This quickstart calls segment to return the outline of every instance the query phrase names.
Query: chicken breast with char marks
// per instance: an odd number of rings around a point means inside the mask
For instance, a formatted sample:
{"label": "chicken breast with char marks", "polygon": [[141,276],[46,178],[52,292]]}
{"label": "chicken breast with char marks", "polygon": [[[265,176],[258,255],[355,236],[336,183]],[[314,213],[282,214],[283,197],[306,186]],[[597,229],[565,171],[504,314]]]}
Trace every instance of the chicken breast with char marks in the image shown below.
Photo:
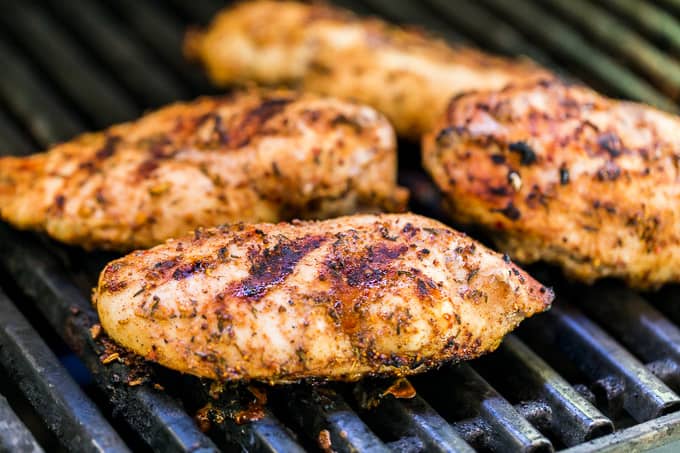
{"label": "chicken breast with char marks", "polygon": [[149,250],[135,252],[105,266],[93,297],[103,327],[114,340],[138,354],[173,369],[205,377],[226,380],[262,380],[274,383],[309,378],[352,381],[369,374],[409,375],[445,362],[471,359],[496,348],[505,334],[525,318],[548,308],[554,294],[505,258],[437,221],[411,214],[349,216],[325,221],[251,225],[241,224],[199,231],[194,236],[173,240]]}
{"label": "chicken breast with char marks", "polygon": [[451,216],[459,222],[478,224],[490,231],[499,248],[524,264],[539,260],[559,264],[571,277],[587,282],[606,277],[618,277],[638,288],[654,288],[668,282],[680,282],[680,142],[677,138],[680,119],[644,105],[608,99],[585,87],[550,79],[539,83],[509,87],[501,91],[472,93],[453,100],[435,128],[423,141],[424,164],[448,200]]}
{"label": "chicken breast with char marks", "polygon": [[156,245],[168,238],[185,234],[197,227],[240,221],[277,221],[296,218],[322,218],[362,211],[401,210],[406,206],[407,192],[396,185],[396,156],[394,132],[387,120],[373,109],[352,103],[286,91],[249,91],[167,106],[134,122],[118,125],[98,133],[86,134],[43,153],[24,158],[0,157],[0,217],[19,228],[45,231],[57,240],[90,248],[125,250]]}
{"label": "chicken breast with char marks", "polygon": [[429,131],[451,97],[465,91],[501,88],[511,82],[546,76],[548,72],[527,60],[510,59],[491,56],[471,48],[453,47],[441,40],[414,30],[397,27],[375,18],[359,18],[347,11],[326,5],[283,1],[260,0],[240,3],[221,12],[204,31],[193,31],[188,34],[185,45],[187,55],[203,64],[212,80],[219,85],[253,81],[266,84],[295,83],[307,90],[340,97],[353,98],[373,106],[388,117],[400,135],[414,139]]}

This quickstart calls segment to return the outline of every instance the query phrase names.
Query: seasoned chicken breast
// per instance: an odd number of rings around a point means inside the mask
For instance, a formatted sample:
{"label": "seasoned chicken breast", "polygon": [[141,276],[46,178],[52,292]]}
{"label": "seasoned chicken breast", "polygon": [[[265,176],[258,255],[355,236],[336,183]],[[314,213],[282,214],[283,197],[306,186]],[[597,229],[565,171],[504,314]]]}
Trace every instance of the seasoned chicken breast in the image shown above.
{"label": "seasoned chicken breast", "polygon": [[677,137],[680,119],[643,105],[609,99],[581,86],[552,81],[509,87],[501,91],[472,93],[453,99],[436,127],[423,140],[424,164],[448,200],[451,216],[459,222],[478,224],[488,229],[501,250],[524,263],[542,260],[560,265],[574,278],[588,282],[604,277],[618,277],[638,288],[653,288],[668,282],[680,282],[680,142]]}
{"label": "seasoned chicken breast", "polygon": [[468,360],[495,349],[505,334],[525,318],[549,308],[553,292],[541,285],[507,259],[437,221],[411,214],[392,215],[360,215],[323,221],[270,224],[241,224],[197,231],[194,236],[169,241],[150,250],[134,252],[105,266],[93,297],[103,327],[115,341],[150,360],[186,373],[224,380],[262,380],[274,383],[306,378],[353,381],[367,374],[409,375],[448,361]]}
{"label": "seasoned chicken breast", "polygon": [[174,104],[147,115],[137,121],[116,126],[99,133],[86,134],[43,153],[26,158],[0,157],[0,216],[19,228],[41,230],[66,243],[98,248],[120,250],[151,246],[199,227],[239,221],[277,221],[296,218],[322,218],[362,211],[403,210],[408,192],[396,185],[396,156],[394,132],[387,120],[371,108],[342,101],[284,91],[249,91],[216,98],[201,98],[193,102]]}
{"label": "seasoned chicken breast", "polygon": [[201,62],[214,82],[221,85],[254,80],[264,84],[296,83],[307,90],[342,97],[353,98],[373,106],[388,116],[400,135],[416,139],[432,128],[437,117],[445,108],[450,97],[469,90],[501,88],[510,82],[545,76],[548,72],[525,60],[515,60],[490,56],[473,49],[449,46],[443,41],[416,31],[400,28],[373,18],[361,19],[346,11],[325,5],[262,0],[236,4],[220,13],[204,31],[192,31],[187,36],[185,48],[187,56]]}

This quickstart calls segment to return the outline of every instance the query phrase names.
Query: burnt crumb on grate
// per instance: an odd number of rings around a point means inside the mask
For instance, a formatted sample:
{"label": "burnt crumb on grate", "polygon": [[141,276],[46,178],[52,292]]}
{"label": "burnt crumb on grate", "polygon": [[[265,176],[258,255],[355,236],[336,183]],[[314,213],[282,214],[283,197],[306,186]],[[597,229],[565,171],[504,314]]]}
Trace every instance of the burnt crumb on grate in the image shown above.
{"label": "burnt crumb on grate", "polygon": [[204,391],[212,399],[196,411],[194,418],[202,432],[207,432],[216,426],[232,421],[238,425],[244,424],[260,420],[266,416],[265,404],[268,402],[266,392],[263,388],[253,384],[245,386],[238,384],[229,384],[216,382],[203,383]]}
{"label": "burnt crumb on grate", "polygon": [[330,433],[327,429],[324,429],[319,432],[317,439],[318,445],[324,453],[329,453],[333,452],[331,440]]}
{"label": "burnt crumb on grate", "polygon": [[[154,375],[152,365],[142,357],[131,352],[117,344],[108,336],[99,323],[95,323],[90,326],[90,336],[97,352],[101,363],[106,366],[122,365],[115,370],[113,383],[121,383],[131,387],[153,382]],[[159,383],[158,387],[163,388]]]}

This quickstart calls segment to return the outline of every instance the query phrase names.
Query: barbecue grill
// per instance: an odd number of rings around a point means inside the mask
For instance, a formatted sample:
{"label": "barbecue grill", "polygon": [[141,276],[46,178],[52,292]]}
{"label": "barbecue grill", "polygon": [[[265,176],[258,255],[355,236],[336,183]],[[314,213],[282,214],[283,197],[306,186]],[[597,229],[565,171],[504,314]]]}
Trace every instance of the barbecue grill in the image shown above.
{"label": "barbecue grill", "polygon": [[[680,449],[680,291],[672,286],[652,294],[637,294],[612,281],[588,289],[564,282],[554,270],[539,265],[530,270],[545,282],[555,285],[559,296],[552,310],[524,323],[495,353],[469,363],[452,366],[408,379],[418,394],[410,399],[396,398],[384,390],[394,381],[366,381],[356,384],[301,384],[266,388],[267,402],[258,418],[246,414],[263,390],[217,385],[133,360],[118,361],[109,344],[96,335],[96,317],[88,296],[104,263],[113,257],[59,245],[40,235],[18,232],[0,223],[0,451],[72,450],[77,451],[230,451],[234,449],[273,452],[318,451],[328,447],[336,451],[567,451],[637,450],[651,448]],[[98,3],[93,0],[2,2],[0,13],[0,152],[18,154],[35,151],[84,131],[135,118],[145,110],[173,101],[217,92],[181,55],[181,37],[187,25],[204,23],[224,4],[217,0],[125,0]],[[380,15],[392,21],[417,24],[452,41],[507,54],[525,54],[568,77],[581,80],[607,94],[643,101],[675,112],[680,91],[680,1],[594,0],[431,0],[416,2],[381,0],[344,0],[336,2],[360,13]],[[417,147],[402,143],[400,179],[413,190],[413,210],[440,218],[437,192],[418,168]]]}

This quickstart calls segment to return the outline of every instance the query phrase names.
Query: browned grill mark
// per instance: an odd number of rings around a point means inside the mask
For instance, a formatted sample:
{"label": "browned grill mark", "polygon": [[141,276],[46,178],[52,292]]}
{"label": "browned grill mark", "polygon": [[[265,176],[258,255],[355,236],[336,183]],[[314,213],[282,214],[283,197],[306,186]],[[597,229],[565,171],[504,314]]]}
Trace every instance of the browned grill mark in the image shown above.
{"label": "browned grill mark", "polygon": [[172,140],[164,135],[160,137],[154,137],[149,141],[148,145],[148,149],[151,156],[156,159],[163,159],[172,157],[176,152],[177,150],[172,148],[170,145],[172,145]]}
{"label": "browned grill mark", "polygon": [[214,146],[221,145],[229,145],[229,135],[225,127],[223,119],[221,115],[212,111],[197,118],[196,124],[196,128],[202,130],[205,128],[209,136],[201,140],[206,144]]}
{"label": "browned grill mark", "polygon": [[199,260],[189,263],[185,263],[177,267],[172,274],[172,278],[175,280],[182,280],[187,278],[191,276],[196,273],[204,272],[207,266],[207,263],[201,260]]}
{"label": "browned grill mark", "polygon": [[113,135],[115,136],[107,136],[104,144],[102,148],[97,151],[95,155],[96,159],[103,160],[111,157],[115,154],[116,146],[122,141],[121,137]]}
{"label": "browned grill mark", "polygon": [[103,285],[103,290],[112,293],[117,292],[121,290],[126,288],[128,286],[127,282],[123,280],[112,279],[108,281]]}
{"label": "browned grill mark", "polygon": [[148,271],[145,277],[147,281],[151,281],[166,280],[172,275],[174,268],[180,264],[179,258],[172,258],[155,263]]}
{"label": "browned grill mark", "polygon": [[389,246],[384,244],[380,244],[374,247],[372,246],[367,247],[364,252],[357,255],[346,254],[342,253],[336,255],[326,262],[326,266],[334,277],[339,278],[345,283],[351,287],[371,287],[382,281],[390,268],[390,263],[408,251],[408,246],[403,244],[398,246]]}
{"label": "browned grill mark", "polygon": [[146,179],[159,167],[159,163],[152,159],[143,161],[138,167],[137,170],[137,176],[141,179]]}
{"label": "browned grill mark", "polygon": [[232,125],[225,134],[226,140],[222,141],[229,149],[236,149],[247,145],[250,141],[262,128],[267,122],[270,119],[283,111],[286,106],[294,100],[290,98],[275,98],[265,100],[244,115],[241,120]]}
{"label": "browned grill mark", "polygon": [[253,257],[249,276],[241,281],[233,284],[229,292],[236,297],[257,300],[263,297],[270,288],[283,282],[293,271],[298,263],[305,255],[321,246],[327,240],[322,236],[314,235],[292,240],[288,239],[282,239],[274,247],[267,249]]}
{"label": "browned grill mark", "polygon": [[[403,262],[397,260],[411,249],[408,245],[389,242],[366,246],[359,246],[356,241],[356,237],[351,234],[340,235],[322,269],[319,278],[323,281],[328,281],[332,284],[326,293],[324,301],[328,306],[328,316],[342,333],[348,336],[354,350],[362,352],[356,358],[362,363],[378,363],[396,366],[410,366],[415,358],[396,354],[380,354],[375,349],[375,339],[368,324],[373,317],[367,312],[387,294],[374,288],[380,285],[390,285],[397,281],[402,281],[407,285],[413,285],[418,298],[437,297],[439,289],[435,283],[418,269],[401,270]],[[408,324],[410,316],[407,308],[405,311],[396,310],[389,320],[397,331]],[[418,230],[411,224],[403,226],[404,234]],[[378,225],[377,232],[383,234]]]}

